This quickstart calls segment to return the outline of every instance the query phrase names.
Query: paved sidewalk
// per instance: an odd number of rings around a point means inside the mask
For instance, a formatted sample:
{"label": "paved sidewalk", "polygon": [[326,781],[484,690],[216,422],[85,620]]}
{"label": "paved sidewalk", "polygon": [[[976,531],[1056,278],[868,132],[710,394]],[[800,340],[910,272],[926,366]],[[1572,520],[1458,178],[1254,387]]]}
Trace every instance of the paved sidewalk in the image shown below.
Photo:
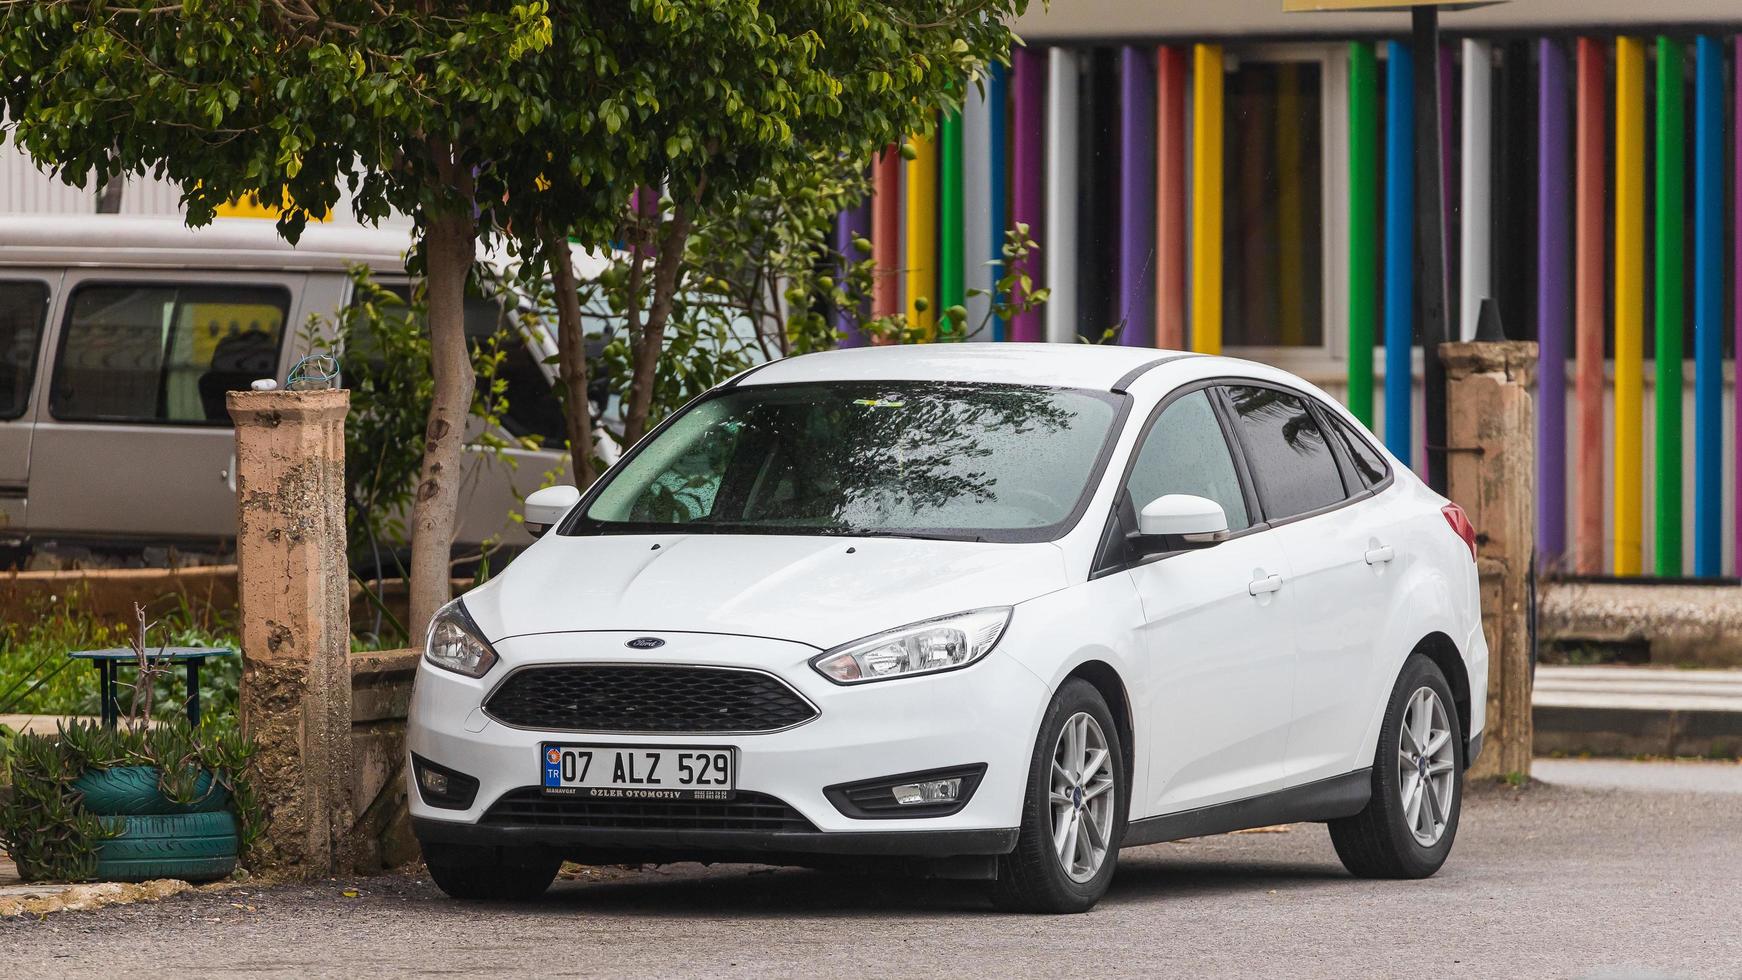
{"label": "paved sidewalk", "polygon": [[1632,756],[1694,756],[1734,758],[1742,754],[1742,670],[1687,670],[1653,667],[1582,666],[1539,666],[1535,678],[1533,706],[1537,754]]}

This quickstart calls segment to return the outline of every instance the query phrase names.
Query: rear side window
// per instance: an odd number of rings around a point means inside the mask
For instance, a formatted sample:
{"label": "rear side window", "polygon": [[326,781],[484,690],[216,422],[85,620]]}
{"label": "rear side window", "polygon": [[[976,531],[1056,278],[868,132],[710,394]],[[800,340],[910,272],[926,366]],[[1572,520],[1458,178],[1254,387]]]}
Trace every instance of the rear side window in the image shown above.
{"label": "rear side window", "polygon": [[28,406],[50,294],[44,283],[31,281],[0,281],[0,419],[13,419],[22,416]]}
{"label": "rear side window", "polygon": [[1358,432],[1342,417],[1329,410],[1322,410],[1320,416],[1329,420],[1333,434],[1343,445],[1357,475],[1365,487],[1370,489],[1384,482],[1388,475],[1388,467],[1369,439]]}
{"label": "rear side window", "polygon": [[51,414],[62,420],[228,425],[225,392],[247,389],[253,380],[275,376],[289,303],[287,290],[271,287],[148,284],[130,285],[83,285],[72,296],[54,369],[50,397]]}
{"label": "rear side window", "polygon": [[1230,386],[1225,389],[1234,412],[1236,425],[1267,521],[1282,520],[1344,501],[1346,493],[1335,457],[1313,413],[1304,398],[1275,388],[1259,386]]}

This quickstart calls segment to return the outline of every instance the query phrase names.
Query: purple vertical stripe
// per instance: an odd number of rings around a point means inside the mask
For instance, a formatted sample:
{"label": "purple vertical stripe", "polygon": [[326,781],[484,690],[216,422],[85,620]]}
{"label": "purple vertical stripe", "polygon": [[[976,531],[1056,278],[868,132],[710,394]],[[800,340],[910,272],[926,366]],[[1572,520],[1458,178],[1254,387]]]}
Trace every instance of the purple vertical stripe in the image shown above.
{"label": "purple vertical stripe", "polygon": [[[1044,104],[1048,62],[1042,50],[1019,46],[1012,51],[1011,89],[1013,94],[1012,138],[1013,142],[1011,223],[1028,225],[1029,238],[1044,246],[1043,210],[1044,162]],[[1040,309],[1015,315],[1011,323],[1010,340],[1022,342],[1044,341],[1044,320]],[[1041,255],[1031,254],[1023,270],[1029,275],[1035,289],[1042,286],[1040,273],[1044,266]]]}
{"label": "purple vertical stripe", "polygon": [[1540,568],[1558,569],[1564,566],[1566,551],[1566,360],[1571,321],[1570,189],[1573,181],[1571,168],[1567,57],[1561,42],[1545,37],[1539,43],[1538,235],[1537,240],[1538,286],[1537,314],[1539,350],[1537,434],[1537,555]]}
{"label": "purple vertical stripe", "polygon": [[1126,45],[1120,52],[1120,96],[1119,305],[1119,316],[1123,324],[1119,340],[1123,345],[1153,347],[1155,339],[1155,223],[1156,139],[1155,70],[1150,50]]}
{"label": "purple vertical stripe", "polygon": [[[867,257],[859,252],[853,244],[855,239],[869,236],[871,222],[869,198],[839,212],[837,216],[834,246],[843,267],[837,273],[837,282],[845,282],[846,266]],[[840,346],[846,348],[863,346],[867,341],[859,325],[869,313],[869,297],[864,297],[857,308],[835,307],[835,327],[842,335]]]}

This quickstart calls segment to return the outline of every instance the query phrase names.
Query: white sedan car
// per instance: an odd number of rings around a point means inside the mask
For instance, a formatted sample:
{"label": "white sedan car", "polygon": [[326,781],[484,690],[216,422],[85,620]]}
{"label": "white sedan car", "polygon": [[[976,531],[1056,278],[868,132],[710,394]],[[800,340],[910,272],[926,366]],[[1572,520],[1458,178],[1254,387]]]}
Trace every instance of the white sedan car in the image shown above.
{"label": "white sedan car", "polygon": [[528,501],[528,522],[547,533],[498,577],[444,608],[432,626],[415,686],[408,735],[411,816],[435,882],[457,898],[513,898],[542,893],[564,858],[597,863],[696,860],[911,868],[914,873],[987,879],[1001,907],[1056,912],[1087,910],[1107,891],[1120,848],[1288,821],[1326,821],[1343,864],[1361,877],[1424,878],[1444,863],[1457,831],[1464,769],[1482,746],[1488,656],[1479,616],[1474,530],[1460,509],[1428,489],[1325,393],[1286,372],[1241,360],[1129,348],[1003,344],[861,348],[776,361],[736,377],[667,419],[586,492],[550,487]]}

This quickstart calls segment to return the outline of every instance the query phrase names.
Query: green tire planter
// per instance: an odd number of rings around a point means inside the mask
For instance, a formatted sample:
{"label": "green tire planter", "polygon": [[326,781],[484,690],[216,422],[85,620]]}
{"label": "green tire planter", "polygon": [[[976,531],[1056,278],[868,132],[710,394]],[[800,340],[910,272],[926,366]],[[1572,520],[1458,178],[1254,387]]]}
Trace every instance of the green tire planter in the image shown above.
{"label": "green tire planter", "polygon": [[195,801],[185,804],[171,802],[159,788],[159,769],[151,766],[123,766],[102,770],[88,771],[72,783],[83,795],[82,805],[88,813],[105,816],[206,813],[225,810],[229,802],[229,792],[221,785],[215,785],[210,773],[202,773],[198,780]]}
{"label": "green tire planter", "polygon": [[110,816],[101,818],[105,827],[120,834],[99,844],[96,874],[99,880],[133,882],[164,878],[198,881],[220,879],[234,872],[238,857],[238,834],[234,816],[226,810],[175,814]]}

